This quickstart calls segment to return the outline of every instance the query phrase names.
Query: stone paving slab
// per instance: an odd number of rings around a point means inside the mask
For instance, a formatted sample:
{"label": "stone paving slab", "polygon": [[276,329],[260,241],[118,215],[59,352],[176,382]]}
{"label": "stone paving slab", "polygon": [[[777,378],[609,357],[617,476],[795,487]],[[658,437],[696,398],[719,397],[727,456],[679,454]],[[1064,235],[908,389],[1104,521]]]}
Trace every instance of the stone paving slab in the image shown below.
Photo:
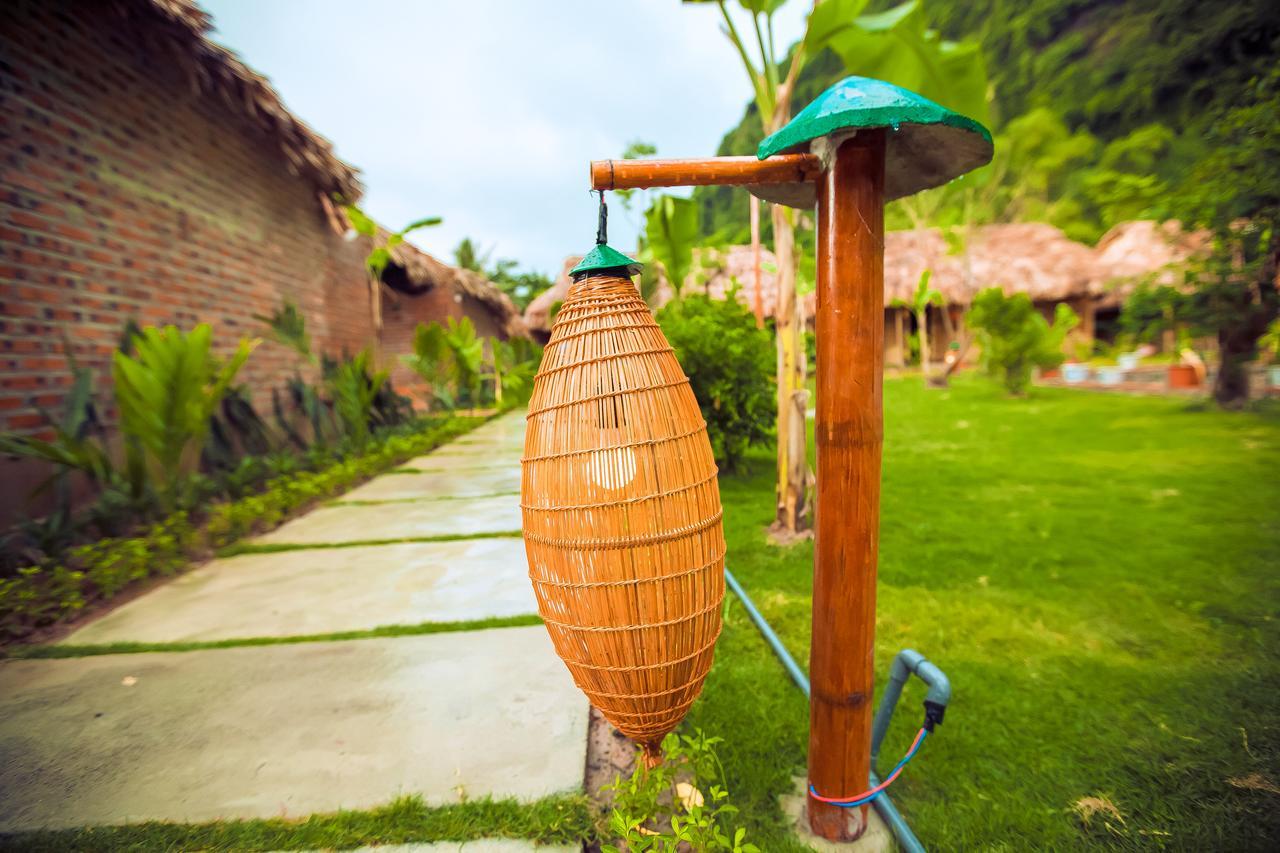
{"label": "stone paving slab", "polygon": [[402,467],[427,467],[448,465],[491,466],[502,464],[509,464],[519,466],[524,447],[501,444],[480,443],[482,444],[450,444],[424,455],[411,460]]}
{"label": "stone paving slab", "polygon": [[388,474],[380,476],[341,496],[341,501],[399,501],[411,499],[435,502],[446,497],[486,496],[500,494],[518,494],[522,474],[517,464],[472,471],[441,471],[417,474]]}
{"label": "stone paving slab", "polygon": [[588,715],[586,701],[553,651],[543,626],[409,637],[53,660],[7,661],[0,665],[0,831],[112,824],[150,820],[183,821],[286,816],[375,807],[401,794],[418,793],[430,804],[457,802],[460,794],[529,800],[583,786]]}
{"label": "stone paving slab", "polygon": [[536,601],[528,578],[523,541],[516,538],[492,538],[438,543],[417,543],[244,555],[215,560],[115,610],[70,635],[64,642],[75,646],[121,642],[172,642],[295,636],[370,629],[383,626],[466,620],[537,613]]}
{"label": "stone paving slab", "polygon": [[498,470],[506,470],[514,467],[519,472],[519,455],[505,456],[492,454],[475,456],[440,455],[428,454],[411,460],[402,465],[400,469],[434,473],[447,472],[468,473]]}
{"label": "stone paving slab", "polygon": [[252,541],[259,544],[312,544],[352,542],[447,535],[469,535],[520,530],[522,525],[518,494],[495,497],[463,499],[453,501],[428,501],[375,505],[353,505],[323,506]]}

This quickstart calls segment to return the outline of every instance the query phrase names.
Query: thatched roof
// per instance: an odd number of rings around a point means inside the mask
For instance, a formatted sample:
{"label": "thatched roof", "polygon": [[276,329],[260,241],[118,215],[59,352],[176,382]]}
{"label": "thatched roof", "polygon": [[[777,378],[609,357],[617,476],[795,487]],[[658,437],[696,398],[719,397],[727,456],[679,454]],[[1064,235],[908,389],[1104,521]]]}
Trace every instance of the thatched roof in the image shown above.
{"label": "thatched roof", "polygon": [[[482,304],[497,319],[507,336],[528,337],[528,331],[519,311],[510,297],[485,277],[476,272],[447,265],[410,243],[404,242],[391,249],[392,260],[383,273],[382,282],[396,291],[411,296],[417,296],[437,287],[447,287]],[[380,228],[380,238],[384,240],[389,232]]]}
{"label": "thatched roof", "polygon": [[972,228],[965,234],[955,235],[949,244],[948,236],[936,229],[890,232],[886,234],[885,268],[886,302],[895,299],[910,300],[925,269],[933,270],[929,286],[941,292],[949,304],[968,304],[979,290],[998,285],[1007,293],[1026,293],[1036,302],[1052,302],[1090,295],[1096,273],[1094,252],[1088,246],[1071,240],[1056,227],[1043,223],[1011,223]]}
{"label": "thatched roof", "polygon": [[549,333],[551,326],[550,313],[555,303],[564,301],[567,295],[570,282],[569,271],[583,259],[583,255],[571,255],[566,258],[553,286],[539,294],[529,303],[524,313],[524,324],[531,332]]}
{"label": "thatched roof", "polygon": [[[974,227],[963,237],[968,251],[959,251],[960,243],[937,229],[888,232],[885,236],[885,305],[912,298],[923,270],[932,269],[930,287],[941,292],[949,304],[967,305],[979,290],[998,285],[1007,293],[1023,292],[1039,303],[1091,296],[1098,305],[1117,305],[1140,278],[1155,275],[1159,281],[1172,281],[1177,265],[1207,248],[1209,238],[1205,232],[1184,232],[1176,222],[1135,221],[1117,225],[1104,236],[1095,249],[1072,240],[1054,226],[1043,223],[1016,223]],[[695,284],[697,273],[691,273],[683,292],[704,292],[721,299],[737,281],[739,301],[750,308],[753,304],[753,260],[750,246],[732,246],[722,250],[703,250],[701,274],[706,285]],[[568,258],[555,286],[531,302],[524,319],[532,330],[548,331],[547,312],[553,303],[564,300],[568,287],[568,270],[579,258]],[[776,299],[773,253],[762,249],[762,299],[765,316],[772,316]],[[670,287],[663,281],[655,301],[661,306],[671,297]],[[812,293],[803,300],[807,316],[812,318],[815,304]]]}
{"label": "thatched roof", "polygon": [[176,66],[188,74],[194,93],[218,98],[229,108],[261,128],[277,143],[291,173],[309,182],[326,197],[337,194],[350,203],[358,200],[362,191],[357,171],[334,155],[332,144],[290,113],[268,81],[250,68],[235,53],[209,39],[212,22],[210,16],[191,0],[113,0],[116,10],[131,21],[139,40],[170,53]]}
{"label": "thatched roof", "polygon": [[1178,267],[1189,259],[1207,254],[1211,248],[1211,234],[1206,231],[1185,231],[1177,221],[1159,223],[1147,220],[1117,224],[1101,238],[1095,250],[1101,274],[1096,284],[1100,297],[1100,305],[1118,306],[1141,280],[1151,278],[1159,285],[1179,284]]}

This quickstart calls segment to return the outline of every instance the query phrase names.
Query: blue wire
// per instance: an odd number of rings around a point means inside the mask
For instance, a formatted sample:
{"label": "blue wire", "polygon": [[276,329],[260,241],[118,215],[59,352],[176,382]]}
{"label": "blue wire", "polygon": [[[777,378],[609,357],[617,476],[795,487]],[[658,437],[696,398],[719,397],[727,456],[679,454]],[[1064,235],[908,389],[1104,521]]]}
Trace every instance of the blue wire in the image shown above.
{"label": "blue wire", "polygon": [[[929,732],[925,731],[913,749],[907,753],[889,774],[887,778],[891,777],[905,766],[924,743]],[[875,793],[860,799],[844,802],[828,803],[841,808],[848,808],[857,807],[870,802],[886,791],[887,787]],[[815,796],[819,794],[811,783],[810,790]]]}

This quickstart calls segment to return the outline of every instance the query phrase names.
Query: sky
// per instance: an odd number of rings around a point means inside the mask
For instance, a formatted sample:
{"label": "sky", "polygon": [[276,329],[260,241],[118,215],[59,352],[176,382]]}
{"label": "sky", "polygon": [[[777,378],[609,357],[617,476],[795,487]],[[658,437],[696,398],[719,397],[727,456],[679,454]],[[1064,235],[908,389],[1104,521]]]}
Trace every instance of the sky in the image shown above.
{"label": "sky", "polygon": [[[675,0],[332,0],[200,0],[215,20],[213,39],[237,52],[251,67],[268,77],[292,112],[334,143],[337,155],[360,170],[366,193],[361,207],[392,230],[424,216],[443,216],[443,225],[413,233],[412,242],[451,263],[455,245],[468,236],[499,258],[554,276],[566,255],[588,251],[595,237],[596,201],[588,187],[588,161],[619,156],[631,140],[653,143],[662,157],[714,155],[722,136],[739,122],[751,92],[737,53],[723,33],[716,4],[683,4]],[[781,54],[802,32],[807,4],[791,0],[775,18],[776,47]],[[610,204],[610,243],[625,251],[634,248],[641,213],[626,213],[617,202]],[[740,32],[752,32],[747,18],[739,18]]]}

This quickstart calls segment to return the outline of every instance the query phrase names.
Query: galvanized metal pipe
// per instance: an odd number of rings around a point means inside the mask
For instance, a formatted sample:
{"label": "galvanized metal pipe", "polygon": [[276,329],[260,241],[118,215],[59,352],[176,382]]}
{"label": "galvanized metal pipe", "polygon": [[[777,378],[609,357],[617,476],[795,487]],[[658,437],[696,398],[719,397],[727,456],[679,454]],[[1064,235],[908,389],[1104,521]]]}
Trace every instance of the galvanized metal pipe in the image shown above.
{"label": "galvanized metal pipe", "polygon": [[[751,619],[793,680],[806,696],[810,695],[810,682],[770,625],[765,619],[731,571],[726,567],[725,572],[726,582],[738,598]],[[881,793],[871,804],[890,829],[898,843],[908,853],[925,853],[925,848],[892,802],[887,793]],[[881,783],[875,771],[873,758],[873,769],[869,775],[869,783],[872,789]],[[886,706],[891,716],[893,705],[883,702],[876,718],[877,726]],[[875,740],[873,730],[873,757],[878,749],[879,740]],[[899,684],[894,699],[894,705],[903,685]],[[951,690],[948,683],[946,699]],[[887,717],[883,727],[887,728]],[[939,672],[945,682],[946,677]],[[879,736],[883,740],[883,730]]]}

